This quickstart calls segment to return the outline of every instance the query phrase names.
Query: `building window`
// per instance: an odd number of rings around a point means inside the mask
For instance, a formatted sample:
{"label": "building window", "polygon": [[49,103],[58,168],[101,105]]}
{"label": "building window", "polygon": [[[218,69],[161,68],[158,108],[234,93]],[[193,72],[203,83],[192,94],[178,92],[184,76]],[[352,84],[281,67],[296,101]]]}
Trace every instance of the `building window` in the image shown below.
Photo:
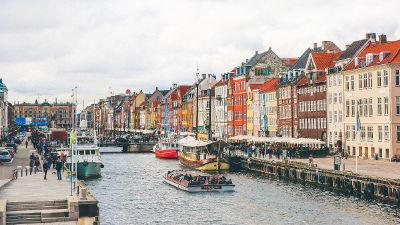
{"label": "building window", "polygon": [[355,104],[355,100],[351,100],[351,116],[354,117],[355,115],[355,106],[356,108]]}
{"label": "building window", "polygon": [[381,116],[382,114],[382,98],[380,97],[377,98],[377,105],[378,103],[377,108],[378,111],[377,112],[378,116]]}
{"label": "building window", "polygon": [[377,74],[377,87],[381,87],[382,85],[382,75],[380,71],[378,71]]}
{"label": "building window", "polygon": [[360,135],[360,140],[363,141],[365,140],[365,127],[363,126],[361,126],[360,129],[361,130]]}
{"label": "building window", "polygon": [[362,74],[359,74],[359,89],[362,89],[363,87],[363,81]]}
{"label": "building window", "polygon": [[385,87],[388,86],[388,81],[389,83],[388,76],[388,71],[386,70],[384,70],[383,78],[384,80],[383,84]]}
{"label": "building window", "polygon": [[400,96],[396,96],[396,115],[400,115]]}
{"label": "building window", "polygon": [[354,81],[354,75],[352,75],[351,78],[351,90],[354,91],[354,84],[355,86]]}
{"label": "building window", "polygon": [[342,93],[340,93],[342,92],[338,93],[338,103],[340,103],[341,105],[342,101]]}
{"label": "building window", "polygon": [[346,91],[349,91],[350,90],[349,77],[347,77],[345,78],[346,86]]}
{"label": "building window", "polygon": [[363,102],[362,98],[359,102],[359,116],[364,116],[364,111]]}
{"label": "building window", "polygon": [[389,136],[389,126],[385,125],[384,128],[384,137],[385,141],[389,141],[390,137]]}
{"label": "building window", "polygon": [[372,81],[373,83],[372,78],[372,74],[370,71],[368,74],[368,88],[372,88]]}
{"label": "building window", "polygon": [[385,152],[385,158],[389,158],[389,149],[386,149]]}
{"label": "building window", "polygon": [[367,75],[365,72],[363,75],[364,80],[363,78],[364,83],[363,84],[363,88],[365,89],[369,88],[368,87],[367,81],[368,83],[367,79]]}
{"label": "building window", "polygon": [[400,86],[400,70],[396,70],[395,79],[396,86]]}
{"label": "building window", "polygon": [[338,115],[338,119],[339,121],[337,122],[342,122],[342,110],[339,110]]}
{"label": "building window", "polygon": [[388,97],[384,97],[384,115],[388,115],[389,111],[388,113],[389,109],[388,102]]}
{"label": "building window", "polygon": [[346,100],[346,117],[349,117],[350,113],[350,107],[349,100]]}
{"label": "building window", "polygon": [[373,102],[372,98],[369,98],[369,116],[373,116]]}
{"label": "building window", "polygon": [[366,97],[364,100],[364,116],[368,116],[368,100]]}
{"label": "building window", "polygon": [[400,142],[400,126],[397,126],[397,142]]}
{"label": "building window", "polygon": [[368,131],[367,135],[368,141],[373,141],[373,127],[372,126],[368,126],[367,129],[367,133]]}
{"label": "building window", "polygon": [[383,134],[382,133],[382,126],[378,126],[378,141],[382,141]]}
{"label": "building window", "polygon": [[346,135],[346,140],[349,140],[350,138],[350,127],[348,124],[346,127],[345,137]]}

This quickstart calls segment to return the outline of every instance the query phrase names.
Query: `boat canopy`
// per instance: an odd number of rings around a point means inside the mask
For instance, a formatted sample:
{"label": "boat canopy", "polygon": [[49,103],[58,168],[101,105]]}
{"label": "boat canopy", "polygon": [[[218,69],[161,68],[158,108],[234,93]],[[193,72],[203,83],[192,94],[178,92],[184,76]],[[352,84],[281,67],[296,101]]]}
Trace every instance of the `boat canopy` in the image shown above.
{"label": "boat canopy", "polygon": [[301,138],[281,137],[262,137],[243,135],[240,135],[229,138],[230,141],[239,141],[237,142],[243,141],[261,143],[267,143],[265,142],[272,143],[280,143],[299,144],[321,144],[319,145],[325,144],[325,142],[317,139],[305,138]]}

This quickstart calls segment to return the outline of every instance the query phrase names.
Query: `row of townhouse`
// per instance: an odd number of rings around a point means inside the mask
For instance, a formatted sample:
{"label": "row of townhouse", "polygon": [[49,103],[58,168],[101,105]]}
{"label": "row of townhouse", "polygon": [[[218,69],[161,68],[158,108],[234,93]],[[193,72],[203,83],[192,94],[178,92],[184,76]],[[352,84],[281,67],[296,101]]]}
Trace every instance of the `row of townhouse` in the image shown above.
{"label": "row of townhouse", "polygon": [[[98,125],[117,128],[155,129],[178,132],[198,132],[205,139],[210,137],[224,139],[239,135],[266,136],[278,136],[298,138],[312,138],[325,141],[331,149],[342,148],[351,154],[371,158],[376,156],[388,159],[400,154],[400,89],[400,76],[399,72],[400,54],[400,41],[387,41],[386,35],[380,35],[378,40],[375,33],[370,33],[363,39],[352,42],[343,51],[332,41],[323,41],[319,47],[315,42],[312,48],[307,48],[298,58],[280,58],[271,48],[261,53],[257,52],[249,59],[227,72],[222,74],[219,80],[212,74],[197,74],[196,83],[189,85],[173,85],[169,90],[155,90],[151,95],[141,92],[130,95],[112,96],[104,100],[108,113],[102,112],[103,117],[109,122]],[[360,129],[356,130],[357,113],[360,119]]]}

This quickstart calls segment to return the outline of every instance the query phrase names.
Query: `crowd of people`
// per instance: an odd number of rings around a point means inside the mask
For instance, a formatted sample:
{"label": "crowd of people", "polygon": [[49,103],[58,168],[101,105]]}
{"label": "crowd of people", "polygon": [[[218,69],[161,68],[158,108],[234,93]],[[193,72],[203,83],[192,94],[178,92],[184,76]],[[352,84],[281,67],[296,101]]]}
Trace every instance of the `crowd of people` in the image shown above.
{"label": "crowd of people", "polygon": [[295,148],[291,146],[268,145],[266,146],[263,144],[247,144],[239,143],[241,144],[231,145],[228,150],[229,152],[238,151],[244,154],[248,157],[268,158],[271,159],[274,157],[278,159],[288,158],[289,159],[295,158],[297,157],[297,153]]}
{"label": "crowd of people", "polygon": [[223,184],[232,184],[232,183],[231,179],[226,179],[226,177],[222,175],[222,176],[217,175],[211,176],[213,175],[204,176],[200,175],[192,176],[191,174],[183,173],[176,171],[168,171],[166,176],[170,177],[175,180],[180,181],[178,182],[187,181],[189,186],[190,185],[202,185]]}
{"label": "crowd of people", "polygon": [[51,152],[51,148],[49,148],[49,144],[41,133],[34,131],[31,136],[29,136],[25,142],[25,145],[27,149],[30,141],[31,142],[35,150],[29,157],[30,163],[29,162],[30,169],[30,173],[44,172],[44,179],[47,180],[47,175],[50,170],[53,170],[51,174],[57,174],[57,179],[62,181],[62,172],[64,169],[65,160],[66,160],[64,153],[62,151],[60,154]]}

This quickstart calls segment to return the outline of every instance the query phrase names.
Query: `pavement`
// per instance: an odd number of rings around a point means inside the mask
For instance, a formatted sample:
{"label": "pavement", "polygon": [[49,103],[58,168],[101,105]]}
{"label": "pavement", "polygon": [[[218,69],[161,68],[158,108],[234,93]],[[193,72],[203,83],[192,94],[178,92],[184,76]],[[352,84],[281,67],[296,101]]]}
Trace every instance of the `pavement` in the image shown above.
{"label": "pavement", "polygon": [[[393,179],[400,179],[400,162],[392,162],[384,160],[380,160],[364,159],[358,158],[357,173],[364,175]],[[325,158],[314,158],[313,161],[317,164],[319,168],[328,169],[333,169],[334,165],[333,166],[334,161],[333,157],[327,157]],[[351,171],[356,173],[356,158],[342,159],[341,164],[342,162],[341,170]],[[293,159],[296,161],[304,162],[308,163],[308,159]]]}
{"label": "pavement", "polygon": [[[70,183],[65,179],[66,175],[64,172],[62,181],[58,180],[55,169],[50,169],[47,174],[47,180],[44,180],[44,172],[33,173],[27,176],[19,177],[15,180],[11,180],[8,184],[0,188],[0,199],[6,199],[9,201],[14,201],[53,200],[66,199],[70,193]],[[33,148],[32,144],[28,144],[28,148],[25,148],[25,144],[21,144],[18,149],[13,162],[9,164],[4,164],[0,166],[0,183],[4,183],[7,179],[11,178],[13,169],[19,166],[25,167],[29,165],[29,157]]]}

